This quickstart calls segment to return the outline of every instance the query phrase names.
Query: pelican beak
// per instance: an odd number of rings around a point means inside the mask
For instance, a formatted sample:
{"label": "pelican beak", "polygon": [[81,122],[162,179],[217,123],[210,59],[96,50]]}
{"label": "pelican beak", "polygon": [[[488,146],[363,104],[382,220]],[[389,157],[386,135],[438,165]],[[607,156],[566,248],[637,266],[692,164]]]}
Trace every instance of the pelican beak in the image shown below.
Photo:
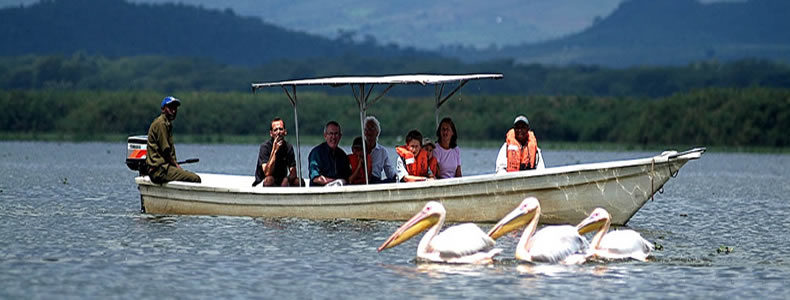
{"label": "pelican beak", "polygon": [[379,252],[385,249],[393,247],[428,229],[439,221],[439,215],[433,213],[427,214],[421,211],[397,229],[378,249]]}
{"label": "pelican beak", "polygon": [[521,228],[531,221],[536,215],[536,209],[525,207],[521,205],[513,210],[496,224],[488,233],[489,237],[495,240],[509,232]]}
{"label": "pelican beak", "polygon": [[596,214],[592,214],[582,221],[577,225],[577,230],[580,235],[583,235],[587,233],[592,232],[601,228],[605,222],[605,219]]}

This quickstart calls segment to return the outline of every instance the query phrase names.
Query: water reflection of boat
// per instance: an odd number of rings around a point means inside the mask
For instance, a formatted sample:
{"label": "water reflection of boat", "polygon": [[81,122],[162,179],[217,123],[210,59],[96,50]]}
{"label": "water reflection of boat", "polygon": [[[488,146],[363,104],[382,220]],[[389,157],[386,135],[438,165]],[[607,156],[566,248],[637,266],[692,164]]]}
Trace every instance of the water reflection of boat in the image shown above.
{"label": "water reflection of boat", "polygon": [[[682,152],[668,151],[652,157],[599,163],[579,164],[503,174],[491,174],[421,182],[329,187],[255,188],[249,186],[254,176],[245,176],[201,173],[202,183],[172,182],[161,185],[152,183],[147,176],[140,176],[135,179],[140,191],[142,211],[154,214],[222,215],[276,217],[293,217],[319,219],[343,218],[389,220],[406,220],[430,200],[440,201],[450,213],[447,221],[495,222],[504,216],[526,196],[535,196],[540,200],[543,211],[540,222],[550,224],[577,223],[596,207],[602,207],[609,211],[614,225],[624,225],[688,160],[700,158],[705,148],[697,148]],[[379,99],[396,84],[436,85],[436,110],[469,80],[502,78],[502,74],[477,74],[473,75],[414,75],[363,77],[338,77],[253,84],[253,89],[281,86],[293,104],[296,127],[296,150],[299,145],[296,87],[310,85],[351,86],[360,108],[360,124],[365,117],[367,108]],[[378,97],[368,102],[373,86],[378,84],[387,85]],[[447,96],[442,95],[445,84],[458,84]]]}

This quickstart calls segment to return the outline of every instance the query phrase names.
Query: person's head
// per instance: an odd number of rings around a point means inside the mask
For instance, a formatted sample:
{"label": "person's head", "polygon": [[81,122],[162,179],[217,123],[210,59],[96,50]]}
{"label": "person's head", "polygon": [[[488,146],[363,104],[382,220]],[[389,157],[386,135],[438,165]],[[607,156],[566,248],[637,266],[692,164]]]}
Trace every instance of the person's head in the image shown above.
{"label": "person's head", "polygon": [[520,115],[515,118],[513,125],[514,132],[516,140],[521,144],[525,144],[528,140],[528,134],[530,127],[528,119],[524,115]]}
{"label": "person's head", "polygon": [[273,139],[274,138],[278,136],[285,137],[287,134],[287,130],[285,129],[284,122],[281,118],[277,117],[276,117],[271,121],[270,128],[270,135]]}
{"label": "person's head", "polygon": [[447,117],[442,119],[436,131],[437,141],[440,144],[444,144],[449,142],[449,148],[455,148],[457,145],[457,137],[458,137],[456,128],[451,118]]}
{"label": "person's head", "polygon": [[362,137],[357,136],[357,137],[354,138],[351,149],[353,154],[360,157],[363,152]]}
{"label": "person's head", "polygon": [[406,138],[406,145],[409,150],[415,155],[417,155],[422,148],[422,141],[423,137],[421,133],[417,130],[412,130],[407,133]]}
{"label": "person's head", "polygon": [[435,146],[431,139],[426,137],[422,141],[422,147],[428,154],[430,156],[435,148]]}
{"label": "person's head", "polygon": [[378,140],[381,130],[380,123],[375,116],[367,116],[364,123],[364,133],[366,141],[367,147],[371,148],[375,146]]}
{"label": "person's head", "polygon": [[166,96],[162,101],[160,106],[163,114],[164,113],[167,119],[172,121],[176,118],[178,109],[180,105],[180,100],[172,96]]}
{"label": "person's head", "polygon": [[324,136],[325,140],[330,148],[336,149],[339,143],[342,136],[342,132],[339,123],[335,121],[330,121],[325,125],[324,132]]}

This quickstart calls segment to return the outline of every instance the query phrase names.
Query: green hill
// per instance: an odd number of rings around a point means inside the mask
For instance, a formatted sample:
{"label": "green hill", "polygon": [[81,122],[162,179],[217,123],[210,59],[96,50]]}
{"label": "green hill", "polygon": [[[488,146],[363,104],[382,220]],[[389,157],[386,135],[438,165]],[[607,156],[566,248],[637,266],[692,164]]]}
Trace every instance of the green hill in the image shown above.
{"label": "green hill", "polygon": [[746,58],[757,58],[790,61],[790,31],[782,28],[790,28],[790,0],[761,0],[722,2],[704,4],[693,0],[632,0],[623,2],[611,15],[598,21],[591,27],[579,33],[570,35],[563,38],[536,44],[506,47],[502,49],[485,52],[466,52],[462,49],[455,49],[455,56],[480,59],[503,57],[513,58],[523,63],[564,64],[588,64],[619,67],[638,65],[684,65],[694,61],[706,60],[729,61]]}
{"label": "green hill", "polygon": [[198,7],[179,4],[133,4],[120,0],[54,0],[40,2],[29,6],[0,9],[0,18],[4,25],[0,27],[0,56],[14,56],[31,54],[44,55],[58,54],[66,56],[79,51],[92,55],[101,55],[111,57],[150,55],[208,57],[223,63],[257,65],[284,58],[295,59],[314,57],[334,57],[344,55],[366,57],[429,56],[433,54],[409,49],[402,49],[395,45],[379,46],[373,37],[361,42],[340,38],[334,40],[284,29],[264,22],[257,18],[241,17],[230,10],[209,10]]}

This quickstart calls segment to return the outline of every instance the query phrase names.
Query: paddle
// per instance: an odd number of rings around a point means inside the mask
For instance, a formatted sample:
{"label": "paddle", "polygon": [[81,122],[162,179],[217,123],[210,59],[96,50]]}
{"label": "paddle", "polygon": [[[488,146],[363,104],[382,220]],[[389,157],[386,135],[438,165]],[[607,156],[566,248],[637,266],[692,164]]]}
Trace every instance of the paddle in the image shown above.
{"label": "paddle", "polygon": [[184,164],[195,163],[199,162],[199,158],[191,158],[183,161],[179,161],[178,164],[180,165]]}

